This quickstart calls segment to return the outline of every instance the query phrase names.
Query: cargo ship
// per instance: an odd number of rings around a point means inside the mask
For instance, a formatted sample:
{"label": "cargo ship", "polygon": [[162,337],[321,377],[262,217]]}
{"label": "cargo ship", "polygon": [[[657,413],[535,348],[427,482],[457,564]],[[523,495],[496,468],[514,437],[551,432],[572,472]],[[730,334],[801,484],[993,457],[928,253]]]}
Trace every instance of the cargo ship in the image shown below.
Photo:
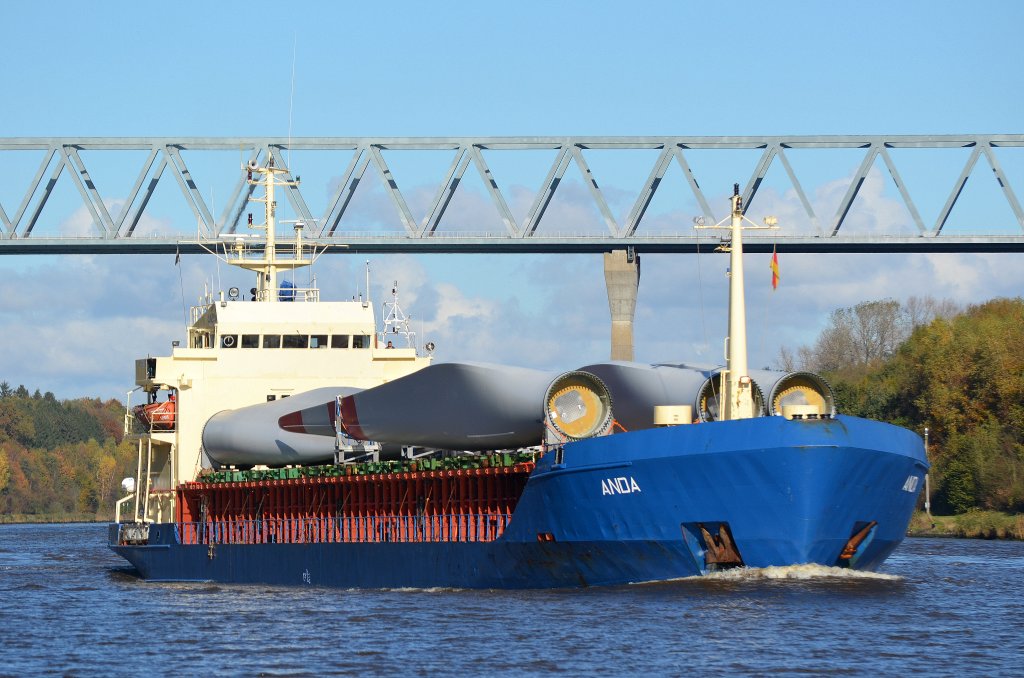
{"label": "cargo ship", "polygon": [[276,240],[273,201],[284,169],[250,163],[248,180],[265,188],[264,242],[241,238],[226,245],[218,256],[257,275],[250,299],[208,297],[192,311],[187,347],[136,362],[136,384],[147,402],[127,407],[125,432],[138,443],[137,477],[126,479],[107,542],[147,580],[375,588],[418,587],[501,588],[581,587],[672,580],[731,568],[816,564],[874,571],[903,539],[928,465],[921,438],[907,429],[837,413],[830,386],[818,375],[747,369],[742,251],[743,211],[738,189],[732,198],[731,215],[715,226],[729,231],[730,282],[728,355],[724,366],[612,362],[587,365],[560,373],[475,363],[439,363],[419,354],[394,293],[379,330],[368,300],[322,303],[314,286],[299,288],[278,274],[311,264],[317,248],[303,246],[300,227],[292,241]]}

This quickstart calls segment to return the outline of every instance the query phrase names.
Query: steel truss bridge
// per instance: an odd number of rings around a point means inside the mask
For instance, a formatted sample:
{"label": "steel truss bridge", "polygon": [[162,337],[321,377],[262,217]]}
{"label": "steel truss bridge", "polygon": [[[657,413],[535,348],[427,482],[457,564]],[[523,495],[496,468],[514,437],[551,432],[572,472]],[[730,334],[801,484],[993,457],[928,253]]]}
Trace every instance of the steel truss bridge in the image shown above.
{"label": "steel truss bridge", "polygon": [[[228,239],[247,233],[246,216],[254,189],[239,170],[233,193],[216,216],[184,158],[183,151],[237,151],[243,161],[270,162],[285,168],[289,151],[347,151],[349,160],[338,165],[336,186],[323,213],[313,214],[299,186],[286,187],[283,194],[312,241],[350,252],[604,252],[622,250],[641,252],[689,252],[710,250],[706,233],[701,242],[688,220],[674,232],[656,234],[641,227],[653,199],[660,192],[682,192],[696,203],[706,224],[718,221],[704,189],[723,195],[729,187],[701,185],[691,162],[692,152],[743,149],[761,154],[751,175],[739,178],[745,206],[755,206],[758,191],[773,166],[785,172],[811,228],[799,233],[752,234],[744,240],[749,251],[834,252],[1024,251],[1024,212],[999,159],[1002,148],[1024,148],[1024,135],[658,137],[274,138],[268,137],[206,138],[0,138],[0,169],[11,154],[30,151],[40,159],[21,199],[0,206],[0,254],[149,253],[199,252],[201,240]],[[958,178],[939,191],[947,196],[935,222],[926,224],[893,159],[892,149],[951,149],[962,149],[966,158]],[[805,149],[853,149],[862,155],[835,213],[817,214],[810,195],[791,164],[790,155]],[[844,226],[870,171],[881,162],[889,172],[913,226],[910,233],[853,233]],[[587,161],[587,152],[648,150],[654,161],[624,221],[615,218],[606,194]],[[487,153],[546,150],[554,157],[524,218],[516,219],[510,206],[509,186],[490,169]],[[436,178],[436,189],[425,216],[415,218],[407,200],[411,186],[401,187],[384,156],[425,150],[446,151],[452,155],[447,171]],[[970,177],[978,181],[995,181],[1015,223],[991,224],[955,234],[944,228]],[[572,167],[577,168],[598,216],[598,229],[584,234],[561,234],[548,209]],[[374,171],[401,226],[391,232],[353,231],[340,228],[358,187]],[[452,201],[469,174],[478,177],[503,227],[486,233],[444,229]],[[198,227],[196,232],[156,235],[138,227],[160,182],[175,184]],[[82,236],[43,235],[48,205],[58,182],[72,182],[92,220],[92,232]],[[104,198],[83,159],[126,151],[146,156],[132,185],[103,187],[111,192]],[[683,178],[673,182],[666,179],[671,167],[677,166]]]}

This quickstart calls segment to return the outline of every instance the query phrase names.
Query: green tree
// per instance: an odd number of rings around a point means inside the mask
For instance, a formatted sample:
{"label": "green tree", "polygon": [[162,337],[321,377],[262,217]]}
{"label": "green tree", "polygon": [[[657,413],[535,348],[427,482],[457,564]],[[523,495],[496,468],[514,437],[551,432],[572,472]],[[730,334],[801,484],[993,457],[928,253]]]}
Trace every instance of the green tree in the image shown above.
{"label": "green tree", "polygon": [[944,465],[942,485],[936,497],[938,507],[947,507],[955,513],[964,513],[978,504],[976,473],[977,464],[968,445],[959,437],[954,437],[950,442],[952,451]]}
{"label": "green tree", "polygon": [[0,400],[0,442],[7,440],[15,441],[23,445],[30,444],[35,435],[35,425],[30,413],[22,402],[16,399],[6,398]]}
{"label": "green tree", "polygon": [[3,494],[7,488],[10,481],[11,472],[10,471],[10,462],[6,450],[0,448],[0,494]]}

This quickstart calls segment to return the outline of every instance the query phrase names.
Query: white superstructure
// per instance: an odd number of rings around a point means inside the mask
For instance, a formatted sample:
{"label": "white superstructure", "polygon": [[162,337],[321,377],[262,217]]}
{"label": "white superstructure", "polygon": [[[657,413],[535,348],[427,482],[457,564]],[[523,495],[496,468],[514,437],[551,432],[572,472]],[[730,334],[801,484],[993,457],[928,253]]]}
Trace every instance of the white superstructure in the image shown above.
{"label": "white superstructure", "polygon": [[126,416],[126,435],[137,440],[139,464],[134,491],[117,504],[119,523],[132,508],[138,522],[168,521],[174,518],[174,489],[179,483],[193,480],[203,468],[202,429],[211,416],[219,412],[270,401],[319,388],[343,386],[363,389],[376,386],[421,369],[430,363],[430,357],[419,357],[413,344],[390,348],[376,329],[373,306],[369,301],[321,302],[316,287],[298,288],[278,279],[278,272],[310,265],[318,254],[303,243],[301,225],[297,225],[295,238],[279,242],[275,236],[274,186],[284,183],[274,178],[283,169],[249,164],[250,182],[265,187],[265,193],[252,200],[266,203],[266,221],[251,227],[267,231],[264,243],[240,236],[220,255],[227,263],[256,272],[256,283],[249,295],[240,295],[237,289],[208,296],[191,310],[186,346],[175,346],[170,355],[137,359],[135,385],[146,395],[142,412],[129,401]]}

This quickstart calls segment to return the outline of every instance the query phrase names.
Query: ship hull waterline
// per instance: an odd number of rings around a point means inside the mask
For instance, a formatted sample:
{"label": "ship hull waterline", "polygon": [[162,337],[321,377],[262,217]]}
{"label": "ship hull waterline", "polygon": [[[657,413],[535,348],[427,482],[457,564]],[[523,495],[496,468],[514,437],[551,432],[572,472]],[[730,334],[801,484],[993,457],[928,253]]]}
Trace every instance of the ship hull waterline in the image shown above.
{"label": "ship hull waterline", "polygon": [[[701,527],[714,533],[726,525],[746,567],[766,567],[812,563],[875,571],[904,538],[928,466],[920,437],[904,428],[840,415],[836,419],[798,422],[772,417],[646,430],[567,443],[559,454],[550,452],[537,461],[505,532],[496,540],[475,542],[372,542],[181,545],[175,523],[151,524],[146,545],[118,545],[118,524],[111,525],[110,547],[133,564],[141,577],[153,581],[201,581],[364,588],[540,588],[609,585],[669,580],[708,573]],[[859,530],[867,534],[849,558],[840,557]]]}

